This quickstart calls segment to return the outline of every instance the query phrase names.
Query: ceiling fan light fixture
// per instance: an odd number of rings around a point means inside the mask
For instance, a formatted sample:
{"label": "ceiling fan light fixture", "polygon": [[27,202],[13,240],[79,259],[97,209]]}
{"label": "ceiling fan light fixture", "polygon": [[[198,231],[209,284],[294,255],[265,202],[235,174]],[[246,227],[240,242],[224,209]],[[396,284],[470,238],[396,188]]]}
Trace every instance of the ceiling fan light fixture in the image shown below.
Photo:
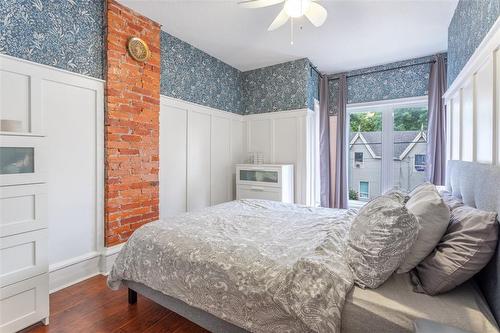
{"label": "ceiling fan light fixture", "polygon": [[311,4],[312,0],[286,0],[284,5],[284,9],[287,14],[291,17],[293,18],[297,18],[303,16],[309,8]]}

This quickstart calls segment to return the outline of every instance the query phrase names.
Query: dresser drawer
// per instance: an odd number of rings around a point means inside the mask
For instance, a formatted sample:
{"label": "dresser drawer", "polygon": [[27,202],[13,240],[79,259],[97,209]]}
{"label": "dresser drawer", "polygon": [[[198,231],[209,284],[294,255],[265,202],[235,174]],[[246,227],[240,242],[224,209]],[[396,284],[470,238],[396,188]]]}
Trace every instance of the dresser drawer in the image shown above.
{"label": "dresser drawer", "polygon": [[42,229],[47,227],[47,205],[46,184],[34,184],[32,185],[24,185],[0,187],[0,237]]}
{"label": "dresser drawer", "polygon": [[237,199],[260,199],[276,201],[282,201],[282,192],[280,188],[273,187],[257,186],[241,185],[237,185]]}
{"label": "dresser drawer", "polygon": [[48,272],[47,243],[47,229],[43,229],[30,232],[0,238],[0,286],[4,286],[44,273]]}
{"label": "dresser drawer", "polygon": [[237,167],[236,175],[237,179],[237,184],[252,185],[258,186],[273,187],[282,187],[282,170],[279,168],[266,168],[258,166]]}
{"label": "dresser drawer", "polygon": [[44,139],[37,137],[13,136],[2,136],[0,143],[0,182],[1,186],[39,183],[45,182],[47,176],[46,172]]}
{"label": "dresser drawer", "polygon": [[4,287],[0,288],[0,333],[7,333],[16,332],[26,327],[36,323],[48,317],[49,311],[48,272],[29,279]]}

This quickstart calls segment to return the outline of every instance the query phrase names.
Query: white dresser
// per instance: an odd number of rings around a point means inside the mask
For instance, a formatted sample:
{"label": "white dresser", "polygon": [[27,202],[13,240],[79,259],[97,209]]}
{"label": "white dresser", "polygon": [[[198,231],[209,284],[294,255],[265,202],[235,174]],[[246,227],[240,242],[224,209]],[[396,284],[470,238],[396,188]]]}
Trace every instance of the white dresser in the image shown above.
{"label": "white dresser", "polygon": [[8,333],[15,332],[40,321],[48,324],[49,308],[48,243],[46,164],[45,147],[46,138],[41,130],[41,122],[36,113],[6,97],[0,108],[1,127],[0,136],[0,333]]}
{"label": "white dresser", "polygon": [[236,188],[237,199],[262,199],[290,203],[294,203],[294,174],[293,165],[289,164],[238,164],[236,167]]}

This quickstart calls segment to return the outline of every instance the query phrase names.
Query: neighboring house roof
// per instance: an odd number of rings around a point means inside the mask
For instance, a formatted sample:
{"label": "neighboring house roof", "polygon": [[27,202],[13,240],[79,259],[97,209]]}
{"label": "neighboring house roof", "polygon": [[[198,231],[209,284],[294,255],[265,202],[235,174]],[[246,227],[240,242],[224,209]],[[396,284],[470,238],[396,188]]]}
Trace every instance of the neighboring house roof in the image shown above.
{"label": "neighboring house roof", "polygon": [[[426,133],[425,131],[394,131],[394,159],[403,160],[418,142],[427,142]],[[382,132],[379,131],[375,132],[358,132],[350,133],[350,148],[354,144],[364,144],[366,148],[370,153],[373,158],[381,158],[382,148]],[[358,141],[359,139],[359,143],[355,143]]]}

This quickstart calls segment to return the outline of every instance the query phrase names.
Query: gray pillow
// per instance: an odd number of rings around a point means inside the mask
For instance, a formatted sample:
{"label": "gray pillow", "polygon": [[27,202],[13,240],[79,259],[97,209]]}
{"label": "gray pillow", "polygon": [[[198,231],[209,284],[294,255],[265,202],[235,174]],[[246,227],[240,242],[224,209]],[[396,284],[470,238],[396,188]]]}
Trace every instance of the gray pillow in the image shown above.
{"label": "gray pillow", "polygon": [[406,209],[417,217],[420,227],[417,240],[402,264],[398,269],[396,273],[404,273],[408,272],[415,267],[432,252],[446,231],[449,223],[450,215],[450,211],[434,186],[428,186],[412,195],[406,204]]}
{"label": "gray pillow", "polygon": [[460,199],[453,196],[449,191],[444,190],[440,190],[438,191],[446,205],[449,207],[450,211],[458,207],[464,206],[464,204]]}
{"label": "gray pillow", "polygon": [[361,208],[357,216],[353,219],[347,244],[346,259],[353,272],[357,284],[362,287],[376,288],[386,281],[400,265],[417,238],[418,234],[418,222],[416,217],[410,213],[400,201],[398,196],[383,195],[374,199]]}
{"label": "gray pillow", "polygon": [[496,219],[496,213],[482,211],[468,206],[456,207],[451,212],[451,222],[445,234],[435,250],[418,265],[413,275],[412,280],[416,286],[415,291],[434,295],[448,291],[468,280],[481,270],[489,261],[495,252],[498,236],[498,223]]}

